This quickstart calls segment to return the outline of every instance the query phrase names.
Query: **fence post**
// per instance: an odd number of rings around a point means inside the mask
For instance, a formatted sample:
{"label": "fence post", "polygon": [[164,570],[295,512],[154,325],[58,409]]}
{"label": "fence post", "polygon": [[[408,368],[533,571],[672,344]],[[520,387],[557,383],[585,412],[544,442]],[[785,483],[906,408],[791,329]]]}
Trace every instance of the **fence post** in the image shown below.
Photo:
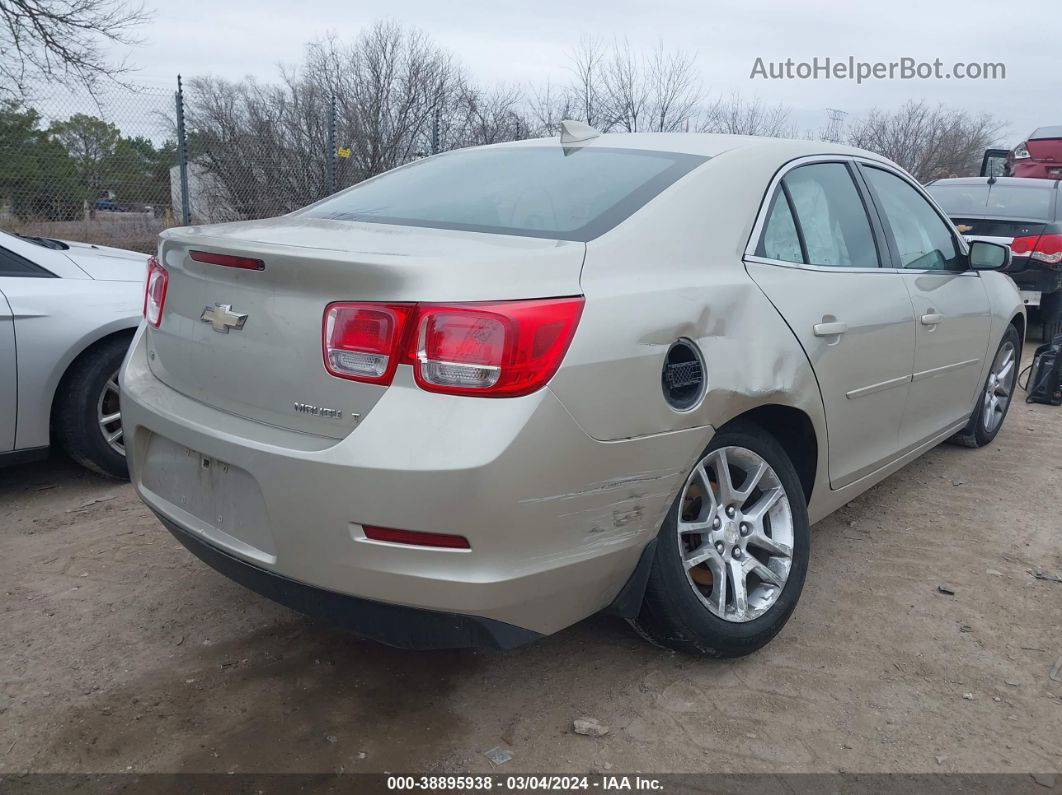
{"label": "fence post", "polygon": [[188,157],[187,142],[185,130],[183,89],[181,76],[177,75],[177,91],[175,95],[177,130],[177,149],[180,180],[182,225],[191,225],[190,200],[188,178]]}
{"label": "fence post", "polygon": [[326,164],[326,188],[325,195],[330,195],[337,191],[336,172],[337,148],[336,143],[336,96],[332,94],[330,100],[327,135],[328,154]]}

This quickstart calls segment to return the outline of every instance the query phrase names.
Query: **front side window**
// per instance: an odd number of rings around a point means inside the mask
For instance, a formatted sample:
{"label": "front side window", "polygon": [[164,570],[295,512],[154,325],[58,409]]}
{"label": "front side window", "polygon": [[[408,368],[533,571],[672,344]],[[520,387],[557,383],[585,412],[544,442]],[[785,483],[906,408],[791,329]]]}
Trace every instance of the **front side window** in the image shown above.
{"label": "front side window", "polygon": [[598,147],[570,148],[555,145],[505,147],[461,150],[425,159],[366,181],[304,209],[301,214],[312,217],[535,237],[586,242],[615,227],[684,175],[709,158],[680,153]]}
{"label": "front side window", "polygon": [[879,201],[886,216],[896,244],[901,268],[920,270],[964,270],[965,264],[950,229],[924,197],[913,187],[898,176],[878,168],[865,167],[864,172]]}
{"label": "front side window", "polygon": [[841,163],[816,163],[795,168],[784,177],[783,182],[791,199],[797,222],[802,233],[809,263],[814,265],[837,267],[879,267],[879,258],[871,226],[862,199],[847,167]]}

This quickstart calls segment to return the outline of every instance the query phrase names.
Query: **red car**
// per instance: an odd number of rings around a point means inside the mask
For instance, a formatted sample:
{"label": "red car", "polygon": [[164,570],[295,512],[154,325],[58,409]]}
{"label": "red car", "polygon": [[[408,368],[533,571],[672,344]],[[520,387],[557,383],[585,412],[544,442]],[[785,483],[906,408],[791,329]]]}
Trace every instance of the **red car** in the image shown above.
{"label": "red car", "polygon": [[1007,156],[1005,173],[1010,176],[1019,177],[1049,179],[1062,179],[1062,125],[1038,128],[1030,135],[1027,140],[1017,145]]}

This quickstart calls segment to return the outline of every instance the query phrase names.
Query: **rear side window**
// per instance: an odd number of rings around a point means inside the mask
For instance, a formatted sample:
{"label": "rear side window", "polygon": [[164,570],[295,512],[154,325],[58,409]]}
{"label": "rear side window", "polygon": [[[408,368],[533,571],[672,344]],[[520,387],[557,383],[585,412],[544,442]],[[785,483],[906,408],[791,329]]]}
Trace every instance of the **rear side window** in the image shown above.
{"label": "rear side window", "polygon": [[569,240],[586,242],[615,227],[691,170],[709,158],[679,153],[590,147],[566,148],[559,145],[536,147],[524,146],[463,150],[428,158],[376,177],[306,208],[301,214],[314,217]]}
{"label": "rear side window", "polygon": [[928,186],[927,190],[947,214],[958,217],[981,216],[997,218],[1017,218],[1043,220],[1050,220],[1052,216],[1052,203],[1055,193],[1052,182],[1046,189],[1038,186],[990,185],[986,182],[981,183],[961,184],[940,183]]}
{"label": "rear side window", "polygon": [[784,177],[783,183],[788,193],[805,246],[809,264],[833,267],[878,267],[880,263],[872,230],[862,199],[847,167],[841,163],[817,163],[796,168]]}
{"label": "rear side window", "polygon": [[757,255],[775,260],[798,263],[804,263],[799,236],[787,197],[780,188],[775,194],[757,251]]}
{"label": "rear side window", "polygon": [[41,277],[51,277],[53,274],[32,262],[6,249],[0,248],[0,276]]}
{"label": "rear side window", "polygon": [[900,177],[878,168],[866,167],[864,172],[881,205],[886,217],[898,250],[900,267],[919,270],[964,270],[965,265],[949,227],[920,193]]}

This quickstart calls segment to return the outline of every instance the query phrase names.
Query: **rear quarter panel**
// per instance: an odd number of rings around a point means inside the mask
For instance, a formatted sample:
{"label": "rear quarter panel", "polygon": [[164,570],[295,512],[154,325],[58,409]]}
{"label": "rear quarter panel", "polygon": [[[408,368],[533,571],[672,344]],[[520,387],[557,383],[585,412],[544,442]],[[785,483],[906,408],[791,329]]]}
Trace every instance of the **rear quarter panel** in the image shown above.
{"label": "rear quarter panel", "polygon": [[[707,445],[714,428],[757,406],[777,404],[801,409],[812,419],[822,450],[826,449],[822,401],[810,363],[785,321],[745,271],[742,256],[766,188],[781,161],[723,154],[700,166],[613,231],[589,243],[581,281],[587,305],[564,365],[550,386],[588,435],[600,440],[624,439],[702,427]],[[661,377],[665,356],[672,342],[685,337],[699,345],[706,363],[708,390],[704,400],[689,411],[675,411],[662,396]],[[817,483],[823,482],[825,455],[820,456]]]}

